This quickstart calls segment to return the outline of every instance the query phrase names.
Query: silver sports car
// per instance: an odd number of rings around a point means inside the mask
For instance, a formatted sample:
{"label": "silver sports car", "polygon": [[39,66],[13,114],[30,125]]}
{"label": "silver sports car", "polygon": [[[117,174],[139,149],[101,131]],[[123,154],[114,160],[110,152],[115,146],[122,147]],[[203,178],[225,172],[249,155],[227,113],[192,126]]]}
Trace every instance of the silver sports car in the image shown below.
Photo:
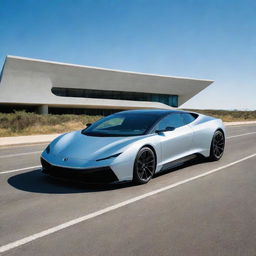
{"label": "silver sports car", "polygon": [[223,155],[225,143],[225,130],[222,120],[200,114],[185,111],[167,110],[153,110],[132,110],[116,113],[103,118],[92,124],[88,124],[85,129],[64,134],[52,141],[43,152],[41,156],[42,169],[44,173],[56,177],[87,182],[105,182],[110,183],[124,181],[132,181],[137,184],[142,184],[146,183],[157,173],[170,168],[171,164],[178,162],[183,162],[196,156],[202,156],[212,161],[220,159]]}

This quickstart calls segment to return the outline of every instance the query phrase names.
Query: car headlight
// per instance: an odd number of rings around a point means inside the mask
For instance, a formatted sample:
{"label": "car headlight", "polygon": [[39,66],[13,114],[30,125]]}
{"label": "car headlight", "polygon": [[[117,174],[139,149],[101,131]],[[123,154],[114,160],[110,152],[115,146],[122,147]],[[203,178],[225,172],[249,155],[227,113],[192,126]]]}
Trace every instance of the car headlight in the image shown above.
{"label": "car headlight", "polygon": [[122,153],[118,153],[113,155],[103,158],[95,160],[98,161],[106,160],[111,158],[115,158],[121,154]]}

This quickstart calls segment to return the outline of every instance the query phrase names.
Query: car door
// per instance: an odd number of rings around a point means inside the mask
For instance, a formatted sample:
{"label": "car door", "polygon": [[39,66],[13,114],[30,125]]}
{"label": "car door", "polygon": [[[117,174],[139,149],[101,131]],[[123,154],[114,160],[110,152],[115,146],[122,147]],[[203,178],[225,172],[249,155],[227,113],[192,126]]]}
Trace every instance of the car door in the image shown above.
{"label": "car door", "polygon": [[156,125],[155,130],[164,130],[168,127],[175,130],[160,132],[158,134],[161,144],[161,148],[162,164],[164,165],[168,163],[183,157],[189,155],[192,148],[193,130],[189,125],[187,125],[181,113],[172,113],[165,117]]}

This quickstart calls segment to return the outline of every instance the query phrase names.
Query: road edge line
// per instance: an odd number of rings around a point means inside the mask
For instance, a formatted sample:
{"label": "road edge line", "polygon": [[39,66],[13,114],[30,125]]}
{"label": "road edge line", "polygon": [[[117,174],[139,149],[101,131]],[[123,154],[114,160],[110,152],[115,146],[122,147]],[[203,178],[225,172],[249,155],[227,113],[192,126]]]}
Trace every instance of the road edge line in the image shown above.
{"label": "road edge line", "polygon": [[11,170],[0,172],[0,175],[5,174],[11,173],[15,172],[28,170],[37,168],[41,168],[41,165],[37,165],[39,166],[34,166],[23,168]]}
{"label": "road edge line", "polygon": [[220,167],[216,168],[206,172],[186,179],[169,185],[159,189],[157,189],[124,201],[105,208],[83,216],[74,219],[53,227],[34,234],[18,240],[7,244],[0,247],[0,253],[5,252],[38,239],[54,233],[90,219],[94,218],[101,215],[112,211],[138,201],[168,190],[187,183],[209,175],[217,172],[249,159],[255,157],[256,153],[255,153],[248,156]]}

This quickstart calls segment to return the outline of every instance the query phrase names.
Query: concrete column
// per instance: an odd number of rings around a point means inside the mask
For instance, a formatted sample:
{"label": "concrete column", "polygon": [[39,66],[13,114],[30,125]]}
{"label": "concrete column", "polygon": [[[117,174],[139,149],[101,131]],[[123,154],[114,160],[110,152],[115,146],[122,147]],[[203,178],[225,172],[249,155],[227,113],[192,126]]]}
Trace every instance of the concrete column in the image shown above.
{"label": "concrete column", "polygon": [[42,105],[38,107],[37,111],[39,114],[43,114],[44,115],[48,114],[48,105]]}

